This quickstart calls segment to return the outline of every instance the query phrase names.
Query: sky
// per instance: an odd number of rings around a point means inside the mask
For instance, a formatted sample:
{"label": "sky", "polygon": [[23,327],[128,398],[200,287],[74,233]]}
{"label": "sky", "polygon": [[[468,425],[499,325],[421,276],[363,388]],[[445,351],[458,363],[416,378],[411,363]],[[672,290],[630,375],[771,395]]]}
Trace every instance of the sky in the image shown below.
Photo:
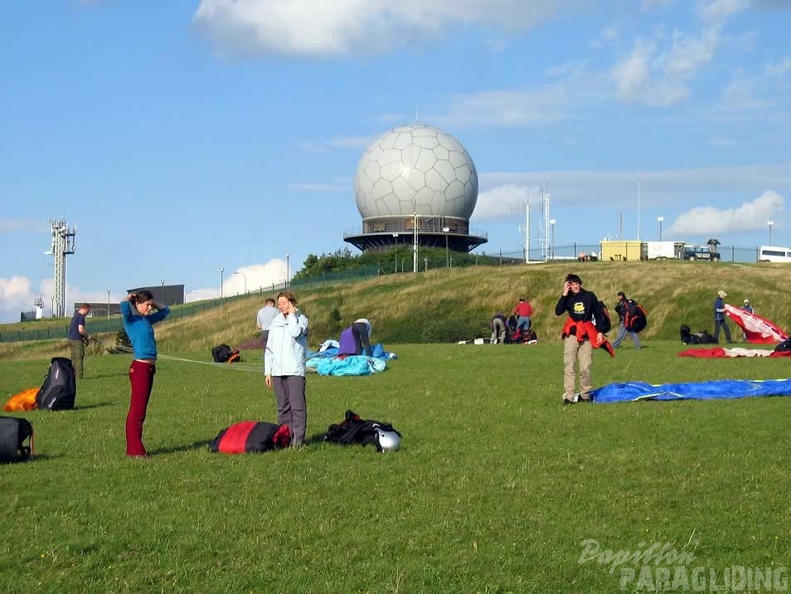
{"label": "sky", "polygon": [[8,0],[0,8],[0,322],[14,322],[41,297],[48,314],[53,285],[50,220],[66,220],[76,230],[74,254],[67,257],[67,312],[75,301],[118,301],[130,287],[184,283],[188,301],[219,296],[221,278],[226,296],[277,283],[300,269],[305,258],[352,246],[343,242],[343,232],[362,228],[353,192],[357,163],[368,144],[390,129],[419,120],[455,136],[474,158],[481,190],[470,224],[490,238],[477,252],[520,253],[525,243],[525,202],[531,207],[531,249],[538,247],[541,188],[549,192],[556,245],[594,244],[605,238],[658,240],[660,216],[663,238],[701,243],[714,236],[727,246],[790,245],[788,206],[791,183],[791,0],[453,0],[166,0],[55,0],[45,3]]}

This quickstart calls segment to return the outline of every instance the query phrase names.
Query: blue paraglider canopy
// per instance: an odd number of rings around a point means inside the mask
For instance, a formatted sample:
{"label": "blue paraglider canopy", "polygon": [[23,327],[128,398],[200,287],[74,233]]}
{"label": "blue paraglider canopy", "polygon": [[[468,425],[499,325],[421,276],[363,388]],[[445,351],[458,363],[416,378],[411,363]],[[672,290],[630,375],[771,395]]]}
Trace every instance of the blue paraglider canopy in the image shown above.
{"label": "blue paraglider canopy", "polygon": [[791,379],[773,379],[771,380],[718,380],[703,382],[693,382],[653,385],[641,382],[616,383],[593,390],[591,396],[594,403],[626,402],[644,400],[654,400],[665,401],[693,399],[697,400],[724,399],[763,396],[791,396]]}

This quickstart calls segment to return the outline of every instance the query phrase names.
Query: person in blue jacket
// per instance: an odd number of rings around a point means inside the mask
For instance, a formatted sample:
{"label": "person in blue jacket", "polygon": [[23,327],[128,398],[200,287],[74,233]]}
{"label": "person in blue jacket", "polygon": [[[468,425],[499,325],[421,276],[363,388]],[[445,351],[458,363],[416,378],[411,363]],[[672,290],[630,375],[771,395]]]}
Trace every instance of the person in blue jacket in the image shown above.
{"label": "person in blue jacket", "polygon": [[305,376],[308,327],[308,319],[297,310],[297,300],[291,291],[283,291],[277,297],[276,304],[280,313],[271,321],[264,357],[264,371],[266,387],[274,390],[277,404],[278,424],[288,425],[292,434],[291,446],[298,447],[304,444],[307,421],[306,392],[306,380]]}
{"label": "person in blue jacket", "polygon": [[154,332],[152,325],[166,318],[170,312],[169,308],[156,302],[150,291],[143,290],[130,294],[119,304],[125,330],[132,345],[134,358],[128,372],[131,388],[130,405],[126,421],[126,455],[132,457],[146,457],[147,453],[142,441],[143,427],[146,416],[147,407],[153,387],[153,380],[156,372],[157,348]]}

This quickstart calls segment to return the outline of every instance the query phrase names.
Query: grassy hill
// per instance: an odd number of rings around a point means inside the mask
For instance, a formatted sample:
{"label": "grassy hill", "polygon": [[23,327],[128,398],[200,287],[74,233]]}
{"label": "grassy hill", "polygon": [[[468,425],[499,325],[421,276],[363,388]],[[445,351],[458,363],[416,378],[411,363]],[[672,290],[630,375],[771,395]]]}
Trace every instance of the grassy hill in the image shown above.
{"label": "grassy hill", "polygon": [[[786,329],[791,328],[791,313],[785,305],[791,282],[783,265],[668,261],[637,262],[549,263],[513,266],[440,269],[418,274],[389,275],[351,285],[342,285],[296,292],[302,309],[311,322],[311,346],[315,347],[328,338],[337,338],[339,331],[359,317],[367,317],[373,322],[375,341],[390,344],[450,342],[489,334],[488,325],[493,314],[499,311],[509,312],[520,296],[527,296],[536,309],[534,323],[540,340],[553,339],[559,335],[563,320],[554,316],[554,308],[565,274],[575,272],[583,278],[585,288],[593,291],[612,308],[619,290],[647,306],[650,324],[642,335],[645,339],[677,339],[680,324],[688,324],[694,330],[713,329],[712,305],[718,289],[728,292],[727,301],[738,306],[748,296],[758,313]],[[225,301],[224,307],[163,323],[156,333],[162,351],[209,351],[215,344],[226,343],[236,347],[256,337],[255,318],[264,296],[257,295]],[[48,357],[65,347],[65,341],[0,344],[0,356],[11,358]],[[105,335],[102,340],[113,341],[115,336]]]}

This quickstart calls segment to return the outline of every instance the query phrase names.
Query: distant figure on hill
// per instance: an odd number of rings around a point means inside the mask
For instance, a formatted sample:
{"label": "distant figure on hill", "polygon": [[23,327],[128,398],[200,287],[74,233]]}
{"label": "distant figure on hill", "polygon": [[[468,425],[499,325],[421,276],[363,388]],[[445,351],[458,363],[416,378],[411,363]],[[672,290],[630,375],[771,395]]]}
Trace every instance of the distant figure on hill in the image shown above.
{"label": "distant figure on hill", "polygon": [[83,372],[85,352],[85,345],[91,339],[86,329],[86,322],[85,317],[90,313],[91,309],[89,304],[83,303],[74,314],[70,322],[67,335],[69,343],[71,357],[75,372],[78,378],[83,379]]}
{"label": "distant figure on hill", "polygon": [[532,305],[523,297],[521,297],[516,305],[514,309],[513,314],[517,316],[517,330],[522,334],[526,333],[531,328],[531,316],[534,314]]}
{"label": "distant figure on hill", "polygon": [[263,348],[265,349],[268,338],[270,328],[272,321],[278,314],[278,310],[275,306],[275,300],[270,297],[265,300],[265,305],[258,312],[256,318],[256,323],[257,327],[262,333]]}
{"label": "distant figure on hill", "polygon": [[725,318],[724,298],[727,297],[727,293],[720,289],[714,302],[714,332],[713,337],[716,344],[718,340],[720,329],[724,331],[726,339],[729,344],[733,342],[731,337],[730,330]]}
{"label": "distant figure on hill", "polygon": [[492,331],[490,343],[493,344],[504,344],[507,336],[507,328],[506,330],[507,318],[503,313],[498,313],[491,319],[490,326]]}

